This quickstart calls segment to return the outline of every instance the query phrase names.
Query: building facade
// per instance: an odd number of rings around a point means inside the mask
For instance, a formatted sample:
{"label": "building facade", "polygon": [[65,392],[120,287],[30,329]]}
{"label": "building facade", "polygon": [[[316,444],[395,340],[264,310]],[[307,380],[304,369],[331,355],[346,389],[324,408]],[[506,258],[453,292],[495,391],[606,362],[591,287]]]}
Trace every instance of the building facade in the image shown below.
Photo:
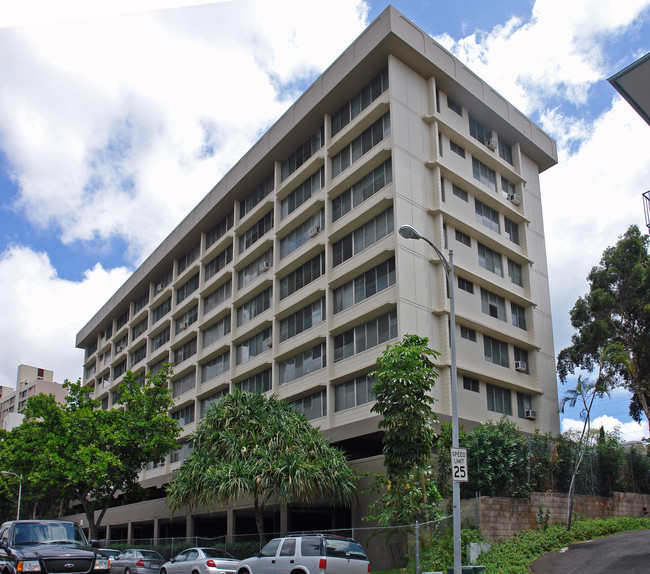
{"label": "building facade", "polygon": [[[411,332],[429,338],[431,347],[440,352],[435,409],[443,422],[451,417],[449,303],[443,266],[427,244],[401,238],[396,229],[409,223],[446,252],[453,251],[455,261],[459,418],[466,428],[507,414],[526,432],[559,432],[558,402],[539,174],[557,162],[555,142],[443,48],[390,6],[314,83],[221,180],[77,335],[77,346],[85,350],[84,382],[105,407],[111,409],[123,372],[155,372],[165,360],[175,364],[171,383],[175,404],[171,414],[183,427],[181,442],[165,463],[142,471],[142,485],[157,493],[191,450],[187,440],[211,403],[234,388],[274,394],[292,403],[360,465],[379,460],[381,439],[373,406],[371,373],[384,346]],[[198,512],[169,516],[161,498],[109,510],[105,521],[123,536],[164,536],[174,532],[235,534],[252,525],[246,501],[210,512],[204,523]],[[328,523],[309,520],[316,528],[358,519],[357,513],[326,513]],[[301,518],[283,510],[280,528],[297,529]]]}
{"label": "building facade", "polygon": [[23,417],[23,412],[28,398],[41,394],[52,394],[58,402],[63,402],[67,393],[60,383],[54,382],[54,374],[51,370],[25,365],[19,365],[17,373],[17,380],[15,389],[10,387],[0,387],[0,425],[5,430],[9,430],[21,424]]}

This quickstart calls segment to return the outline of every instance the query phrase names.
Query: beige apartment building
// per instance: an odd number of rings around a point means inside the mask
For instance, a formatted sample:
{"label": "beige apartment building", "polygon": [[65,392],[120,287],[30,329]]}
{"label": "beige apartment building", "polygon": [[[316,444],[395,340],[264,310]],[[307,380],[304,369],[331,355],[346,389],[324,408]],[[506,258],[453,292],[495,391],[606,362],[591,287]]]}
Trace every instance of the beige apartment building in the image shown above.
{"label": "beige apartment building", "polygon": [[5,430],[9,430],[21,424],[23,417],[23,412],[28,398],[41,394],[52,394],[58,402],[63,403],[67,393],[60,383],[54,382],[54,374],[51,370],[25,365],[19,365],[17,372],[16,388],[0,386],[0,426]]}
{"label": "beige apartment building", "polygon": [[[250,505],[244,500],[228,508],[168,514],[161,489],[191,450],[187,440],[211,404],[233,388],[270,393],[294,404],[360,467],[381,468],[381,444],[368,375],[385,346],[412,332],[429,338],[431,347],[441,352],[434,404],[440,421],[451,419],[449,306],[444,268],[427,243],[402,238],[396,230],[408,223],[454,258],[460,423],[467,427],[507,415],[525,432],[560,432],[551,315],[539,174],[557,162],[555,141],[398,11],[389,6],[313,84],[218,183],[77,335],[77,346],[85,350],[84,382],[109,409],[124,371],[156,371],[165,360],[174,363],[172,416],[184,427],[179,447],[163,464],[143,470],[140,482],[149,490],[149,500],[110,509],[105,520],[110,538],[237,534],[254,531]],[[278,510],[269,516],[268,531],[358,525],[362,510],[330,509],[326,504]]]}

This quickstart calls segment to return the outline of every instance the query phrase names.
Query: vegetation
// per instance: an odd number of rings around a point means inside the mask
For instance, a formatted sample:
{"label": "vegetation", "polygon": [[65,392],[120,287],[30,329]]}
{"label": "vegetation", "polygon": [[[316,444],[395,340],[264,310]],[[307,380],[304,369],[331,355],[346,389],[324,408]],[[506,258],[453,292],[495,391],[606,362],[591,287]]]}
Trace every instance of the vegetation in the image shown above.
{"label": "vegetation", "polygon": [[373,395],[376,401],[371,410],[383,416],[378,426],[384,430],[383,447],[385,474],[376,476],[375,487],[383,493],[371,504],[371,511],[375,513],[368,518],[377,520],[380,526],[395,526],[413,523],[417,520],[429,520],[439,515],[438,504],[440,496],[436,485],[432,457],[436,437],[433,425],[437,420],[432,408],[434,400],[431,394],[438,374],[431,359],[437,358],[440,354],[428,347],[428,339],[413,335],[405,335],[400,342],[387,346],[377,361],[378,369],[369,375],[374,377]]}
{"label": "vegetation", "polygon": [[631,392],[630,415],[639,423],[643,414],[650,428],[650,257],[648,252],[649,236],[641,234],[637,226],[633,224],[619,240],[616,245],[605,250],[598,266],[592,268],[588,275],[589,293],[578,299],[570,313],[572,326],[576,329],[571,345],[558,354],[558,374],[563,384],[576,370],[592,372],[599,366],[611,375],[610,385],[623,386]]}
{"label": "vegetation", "polygon": [[237,390],[211,405],[193,436],[193,451],[183,463],[167,487],[167,502],[173,511],[185,505],[228,503],[239,497],[248,496],[253,500],[256,524],[261,540],[264,535],[263,514],[266,505],[272,497],[281,503],[326,499],[332,503],[351,504],[357,496],[356,474],[347,463],[344,453],[331,445],[309,421],[289,404],[274,397]]}
{"label": "vegetation", "polygon": [[[88,522],[91,538],[97,538],[97,530],[110,503],[119,491],[132,494],[140,488],[137,481],[139,471],[149,462],[160,462],[175,447],[179,429],[176,421],[169,417],[168,410],[173,404],[168,384],[172,366],[166,365],[153,377],[150,373],[141,384],[131,371],[126,372],[118,389],[117,403],[125,407],[107,410],[99,409],[99,401],[92,399],[81,381],[63,383],[68,390],[65,404],[57,403],[52,395],[38,395],[27,400],[24,423],[4,435],[0,452],[1,467],[24,476],[27,482],[22,486],[27,499],[57,493],[62,501],[77,500],[81,502]],[[24,516],[37,514],[35,505],[21,512]]]}

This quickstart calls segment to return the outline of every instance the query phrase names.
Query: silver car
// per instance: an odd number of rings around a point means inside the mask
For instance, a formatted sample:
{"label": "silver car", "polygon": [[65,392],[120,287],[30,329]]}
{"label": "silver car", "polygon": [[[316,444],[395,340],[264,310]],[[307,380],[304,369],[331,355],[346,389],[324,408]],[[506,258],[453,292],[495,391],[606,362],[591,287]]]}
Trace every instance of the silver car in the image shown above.
{"label": "silver car", "polygon": [[304,535],[272,539],[256,556],[240,561],[237,574],[369,574],[369,561],[361,545],[353,539],[335,536],[323,535]]}
{"label": "silver car", "polygon": [[147,549],[127,549],[120,553],[117,557],[110,560],[111,574],[158,574],[164,562],[164,558],[158,552]]}
{"label": "silver car", "polygon": [[212,548],[201,547],[197,548],[190,548],[180,553],[162,566],[159,574],[234,574],[239,561],[227,552],[223,550]]}

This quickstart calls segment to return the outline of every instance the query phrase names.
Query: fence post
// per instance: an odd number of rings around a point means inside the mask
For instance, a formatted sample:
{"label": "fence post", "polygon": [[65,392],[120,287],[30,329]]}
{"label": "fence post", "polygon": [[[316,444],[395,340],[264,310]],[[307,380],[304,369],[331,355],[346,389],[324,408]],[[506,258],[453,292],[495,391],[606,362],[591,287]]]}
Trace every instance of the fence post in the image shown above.
{"label": "fence post", "polygon": [[419,524],[416,519],[415,526],[415,541],[416,563],[416,570],[415,574],[420,574],[420,556],[419,533]]}

